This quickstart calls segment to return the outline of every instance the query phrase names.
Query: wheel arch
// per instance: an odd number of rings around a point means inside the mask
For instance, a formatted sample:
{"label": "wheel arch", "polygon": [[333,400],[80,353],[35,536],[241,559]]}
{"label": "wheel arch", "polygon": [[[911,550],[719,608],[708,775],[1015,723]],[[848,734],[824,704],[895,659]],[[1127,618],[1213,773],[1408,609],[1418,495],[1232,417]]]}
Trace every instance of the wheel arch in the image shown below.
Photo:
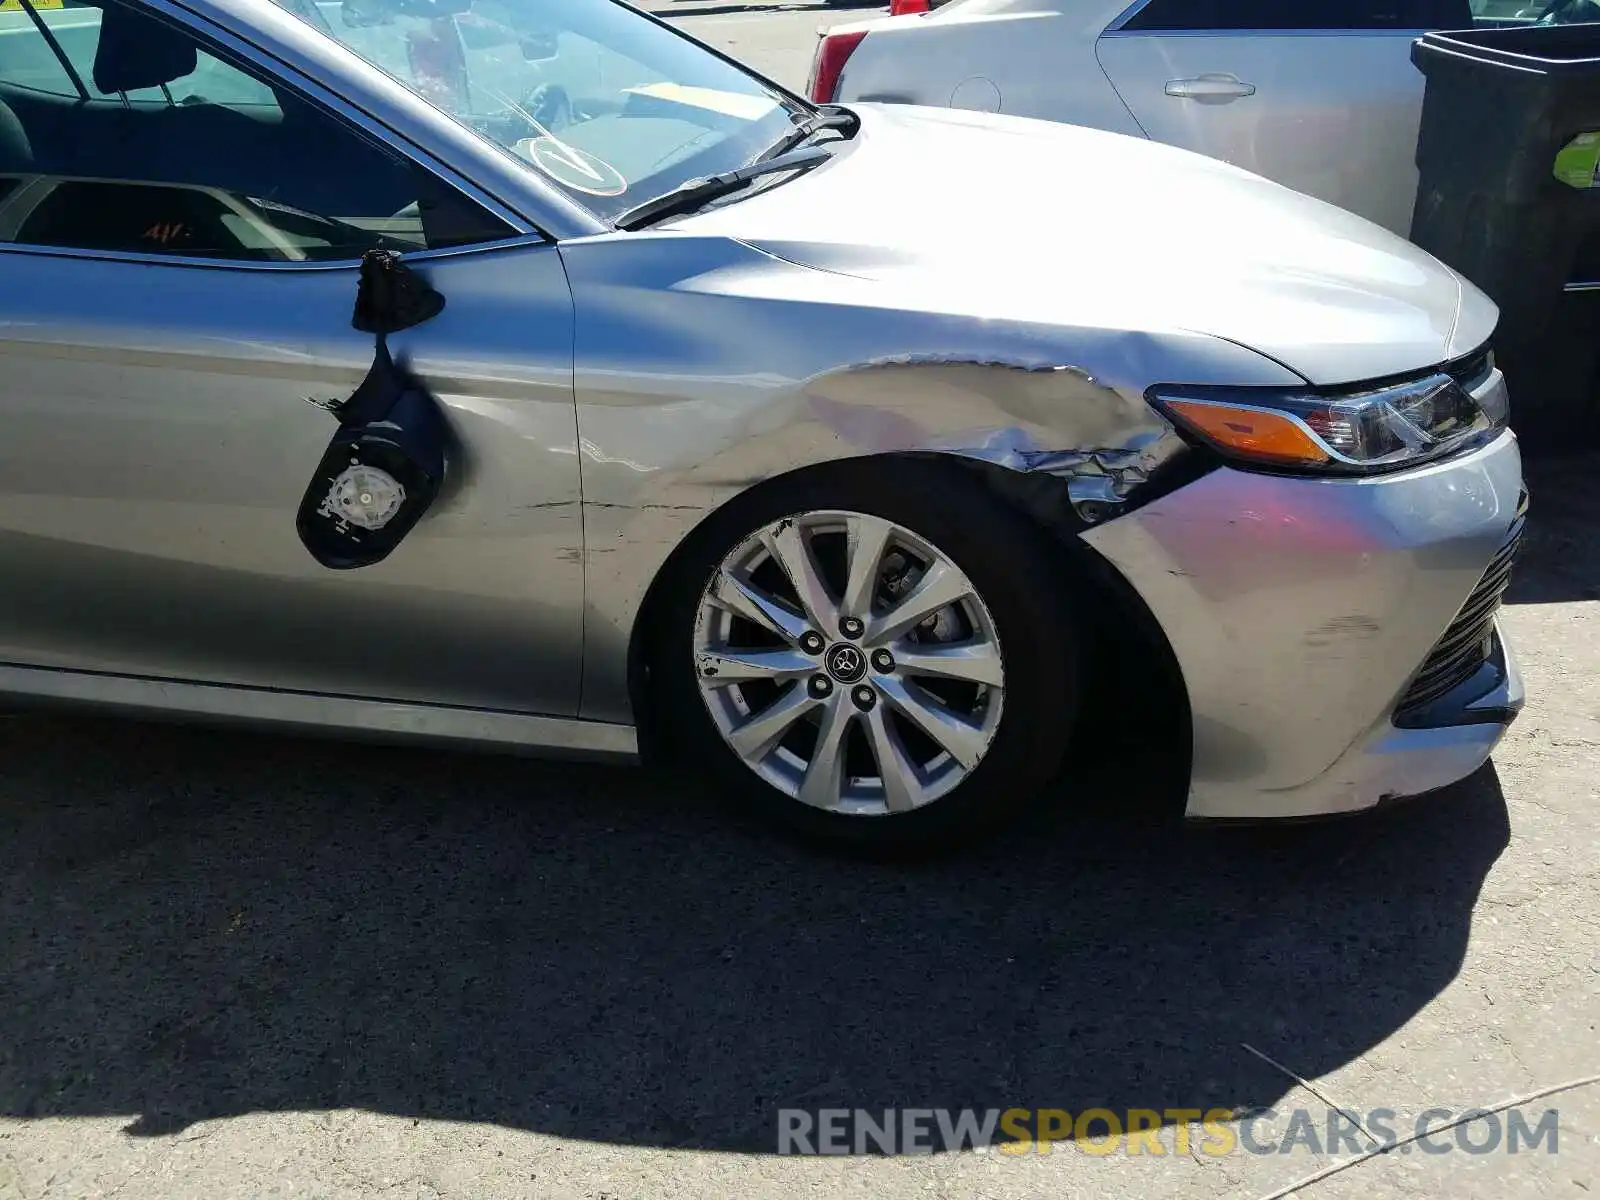
{"label": "wheel arch", "polygon": [[[1191,716],[1181,667],[1161,626],[1141,596],[1109,561],[1079,536],[1089,526],[1075,510],[1066,479],[1039,471],[1021,471],[958,452],[908,451],[837,459],[802,466],[754,485],[759,490],[851,463],[866,464],[881,460],[918,460],[977,477],[1008,507],[1050,537],[1067,554],[1069,583],[1085,600],[1084,610],[1093,626],[1090,688],[1097,701],[1087,707],[1080,729],[1085,742],[1105,746],[1114,754],[1128,731],[1120,717],[1136,699],[1143,729],[1163,751],[1170,749],[1170,762],[1161,762],[1161,773],[1172,777],[1152,790],[1151,816],[1180,816],[1186,799],[1192,748]],[[671,580],[699,550],[716,515],[755,489],[749,489],[706,511],[661,563],[647,588],[630,630],[627,652],[628,689],[642,758],[649,764],[673,763],[673,750],[653,701],[649,669],[651,642]],[[1139,680],[1155,681],[1154,695],[1129,687]]]}

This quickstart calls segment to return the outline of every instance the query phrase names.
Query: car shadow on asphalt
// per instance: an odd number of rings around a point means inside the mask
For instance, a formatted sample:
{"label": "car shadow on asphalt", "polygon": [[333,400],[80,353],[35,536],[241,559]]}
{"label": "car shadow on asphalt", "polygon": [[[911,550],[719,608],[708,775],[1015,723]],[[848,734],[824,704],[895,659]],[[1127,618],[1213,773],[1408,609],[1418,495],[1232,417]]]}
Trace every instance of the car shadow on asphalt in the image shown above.
{"label": "car shadow on asphalt", "polygon": [[[1481,882],[1508,842],[1507,811],[1492,766],[1450,791],[1360,819],[1279,829],[1192,831],[1083,818],[1066,802],[956,859],[889,866],[823,856],[750,824],[677,775],[42,716],[0,718],[0,841],[9,853],[0,901],[0,980],[6,1035],[0,1046],[0,1115],[19,1118],[120,1115],[133,1135],[169,1135],[201,1120],[264,1110],[364,1109],[412,1117],[483,1122],[602,1142],[772,1153],[780,1108],[1239,1107],[1277,1103],[1294,1085],[1241,1047],[1247,1042],[1307,1078],[1333,1071],[1395,1033],[1458,974]],[[1109,764],[1072,785],[1110,811],[1141,788],[1137,770]]]}
{"label": "car shadow on asphalt", "polygon": [[1506,601],[1511,604],[1539,604],[1600,599],[1600,452],[1569,456],[1528,458],[1524,463],[1530,502],[1527,539],[1520,553]]}

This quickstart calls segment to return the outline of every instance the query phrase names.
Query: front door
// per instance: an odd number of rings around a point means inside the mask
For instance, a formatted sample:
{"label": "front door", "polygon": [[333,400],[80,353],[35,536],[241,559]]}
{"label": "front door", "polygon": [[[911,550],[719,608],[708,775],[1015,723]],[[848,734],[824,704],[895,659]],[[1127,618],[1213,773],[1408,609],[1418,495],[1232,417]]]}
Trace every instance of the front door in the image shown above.
{"label": "front door", "polygon": [[[1096,49],[1103,69],[1149,137],[1221,159],[1362,215],[1404,236],[1409,231],[1418,178],[1414,160],[1425,80],[1410,61],[1411,45],[1423,29],[1472,24],[1467,0],[1151,0],[1121,28],[1102,36]],[[1445,18],[1451,8],[1459,8],[1456,21]]]}
{"label": "front door", "polygon": [[[569,291],[555,247],[514,232],[470,199],[273,78],[120,0],[39,9],[54,47],[27,13],[0,11],[0,135],[0,218],[0,663],[567,715],[576,713],[581,662],[582,548]],[[448,302],[442,314],[390,342],[444,402],[460,446],[443,493],[392,556],[375,566],[340,572],[321,567],[297,540],[295,511],[337,423],[326,407],[351,393],[373,359],[374,340],[350,327],[360,255],[373,247],[397,248]]]}

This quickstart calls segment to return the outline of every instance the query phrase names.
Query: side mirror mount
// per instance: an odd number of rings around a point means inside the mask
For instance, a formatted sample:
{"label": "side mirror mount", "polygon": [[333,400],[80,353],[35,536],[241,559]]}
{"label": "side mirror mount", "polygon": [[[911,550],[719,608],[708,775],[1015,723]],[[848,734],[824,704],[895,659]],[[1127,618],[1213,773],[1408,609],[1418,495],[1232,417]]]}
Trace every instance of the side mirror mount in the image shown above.
{"label": "side mirror mount", "polygon": [[340,425],[322,457],[303,496],[296,519],[297,532],[309,553],[325,567],[340,570],[370,566],[388,557],[428,510],[437,496],[448,471],[451,437],[443,406],[420,379],[391,359],[386,334],[419,325],[443,311],[445,299],[406,267],[392,251],[370,251],[364,258],[352,326],[376,335],[375,361],[359,388],[339,409]]}

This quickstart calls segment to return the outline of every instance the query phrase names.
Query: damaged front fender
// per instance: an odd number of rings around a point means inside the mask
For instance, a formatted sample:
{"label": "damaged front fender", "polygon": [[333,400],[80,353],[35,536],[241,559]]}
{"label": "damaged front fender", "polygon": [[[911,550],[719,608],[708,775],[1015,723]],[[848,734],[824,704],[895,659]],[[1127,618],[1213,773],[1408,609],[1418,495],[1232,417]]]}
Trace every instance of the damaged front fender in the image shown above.
{"label": "damaged front fender", "polygon": [[[628,720],[631,707],[626,677],[607,667],[627,657],[604,646],[613,638],[631,638],[640,603],[669,555],[711,511],[766,480],[822,462],[894,454],[942,454],[1014,473],[1017,482],[1055,480],[1065,485],[1030,490],[1029,509],[1037,502],[1043,522],[1086,528],[1102,524],[1165,490],[1159,485],[1194,455],[1168,422],[1145,403],[1141,394],[1109,386],[1085,370],[1053,363],[907,358],[872,362],[821,374],[792,389],[751,387],[725,407],[707,398],[684,399],[671,410],[579,405],[584,470],[589,609],[585,624],[597,653],[586,657],[585,714],[599,719]],[[622,416],[664,415],[673,410],[672,424],[662,421],[659,438],[608,436]],[[679,441],[691,434],[701,439],[699,449]]]}
{"label": "damaged front fender", "polygon": [[[648,238],[598,239],[562,247],[577,313],[574,378],[584,494],[586,574],[584,716],[608,721],[632,718],[626,663],[642,604],[670,555],[713,510],[768,480],[818,464],[884,455],[936,453],[992,465],[1024,481],[1064,480],[1073,526],[1099,524],[1140,504],[1155,482],[1192,455],[1143,397],[1151,385],[1171,381],[1277,386],[1302,382],[1289,369],[1240,345],[1186,329],[1129,329],[1091,320],[1084,293],[1059,284],[1074,302],[1055,305],[964,294],[959,288],[919,289],[804,267],[725,238],[662,233]],[[1054,307],[1073,324],[1043,320]]]}
{"label": "damaged front fender", "polygon": [[916,418],[902,431],[884,430],[902,449],[952,454],[1023,474],[1038,473],[1065,480],[1071,504],[1079,519],[1090,526],[1112,518],[1147,492],[1160,473],[1189,450],[1170,423],[1139,397],[1131,398],[1081,368],[1043,360],[959,359],[945,353],[883,359],[853,368],[842,378],[815,380],[808,390],[819,415],[848,437],[862,407],[875,415],[864,423],[884,425],[882,402],[906,386],[924,402],[947,397],[965,412],[989,408],[1012,423],[931,434]]}
{"label": "damaged front fender", "polygon": [[1139,432],[1124,446],[1055,450],[1038,446],[1022,431],[1014,428],[995,431],[976,445],[942,448],[947,452],[1023,474],[1041,474],[1064,480],[1072,509],[1085,525],[1095,525],[1113,518],[1152,495],[1152,488],[1169,468],[1191,450],[1170,424],[1162,420],[1159,428]]}

